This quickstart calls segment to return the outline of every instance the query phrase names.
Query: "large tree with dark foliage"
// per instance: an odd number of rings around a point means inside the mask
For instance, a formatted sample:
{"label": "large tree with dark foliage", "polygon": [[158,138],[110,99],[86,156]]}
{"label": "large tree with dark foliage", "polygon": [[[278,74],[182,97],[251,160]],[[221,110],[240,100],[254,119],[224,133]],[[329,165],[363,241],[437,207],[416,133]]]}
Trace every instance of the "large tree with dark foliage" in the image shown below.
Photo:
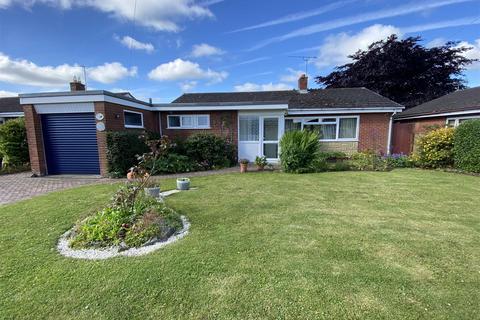
{"label": "large tree with dark foliage", "polygon": [[338,67],[329,75],[316,77],[316,82],[328,88],[357,87],[365,87],[404,105],[408,108],[457,90],[465,88],[465,81],[463,77],[464,67],[475,61],[464,57],[463,53],[471,48],[456,48],[457,42],[449,42],[442,46],[429,48],[419,44],[421,37],[411,37],[404,39],[398,39],[397,35],[392,35],[385,40],[372,43],[366,51],[360,51],[350,56],[353,62]]}

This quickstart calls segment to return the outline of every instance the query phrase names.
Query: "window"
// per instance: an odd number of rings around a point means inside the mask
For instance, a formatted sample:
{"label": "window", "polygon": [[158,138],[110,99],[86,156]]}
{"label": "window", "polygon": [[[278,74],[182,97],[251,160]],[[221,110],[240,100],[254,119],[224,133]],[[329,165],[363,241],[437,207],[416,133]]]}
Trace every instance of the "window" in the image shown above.
{"label": "window", "polygon": [[303,129],[307,130],[318,131],[320,136],[320,140],[327,141],[351,141],[357,139],[358,123],[358,117],[327,117],[323,118],[303,119],[302,123]]}
{"label": "window", "polygon": [[464,117],[452,118],[448,118],[446,124],[447,127],[456,127],[460,125],[462,123],[466,121],[478,119],[480,119],[480,116],[471,116],[469,117]]}
{"label": "window", "polygon": [[124,111],[124,123],[126,128],[144,128],[143,119],[143,114],[139,112],[128,111]]}
{"label": "window", "polygon": [[285,119],[285,132],[302,130],[301,129],[301,121],[300,121],[296,119]]}
{"label": "window", "polygon": [[0,125],[5,123],[5,119],[4,118],[0,118]]}
{"label": "window", "polygon": [[259,141],[259,116],[240,116],[239,119],[239,140],[242,141]]}
{"label": "window", "polygon": [[168,128],[171,129],[210,129],[210,115],[168,115]]}

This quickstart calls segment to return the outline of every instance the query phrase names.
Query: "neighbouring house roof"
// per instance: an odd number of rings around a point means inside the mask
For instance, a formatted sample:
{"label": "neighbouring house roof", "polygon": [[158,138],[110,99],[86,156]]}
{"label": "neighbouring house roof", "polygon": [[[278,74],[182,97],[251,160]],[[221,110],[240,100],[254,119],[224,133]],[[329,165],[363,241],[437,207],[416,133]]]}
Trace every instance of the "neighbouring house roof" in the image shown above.
{"label": "neighbouring house roof", "polygon": [[241,92],[207,93],[194,93],[184,94],[172,102],[173,105],[178,104],[179,106],[183,104],[188,104],[193,107],[196,105],[200,107],[205,105],[260,104],[288,104],[288,109],[304,109],[345,108],[403,108],[403,106],[366,88],[335,88],[333,89],[322,89],[310,90],[306,93],[302,93],[296,90],[284,91]]}
{"label": "neighbouring house roof", "polygon": [[0,113],[12,113],[23,112],[23,110],[20,104],[19,99],[18,97],[6,97],[4,98],[0,98]]}
{"label": "neighbouring house roof", "polygon": [[480,110],[480,87],[470,88],[471,89],[460,90],[443,96],[409,109],[396,116],[396,119],[413,118],[417,117],[432,116],[451,113],[476,110]]}

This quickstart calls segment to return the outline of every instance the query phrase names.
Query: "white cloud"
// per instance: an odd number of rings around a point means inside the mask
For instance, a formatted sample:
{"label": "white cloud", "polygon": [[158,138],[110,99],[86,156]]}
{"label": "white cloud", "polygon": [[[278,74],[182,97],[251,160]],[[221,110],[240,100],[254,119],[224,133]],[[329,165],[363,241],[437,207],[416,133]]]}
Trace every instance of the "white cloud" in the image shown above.
{"label": "white cloud", "polygon": [[234,86],[235,91],[240,92],[261,91],[267,91],[288,90],[292,90],[293,88],[287,84],[283,83],[272,83],[272,82],[265,84],[259,84],[248,82],[246,82],[246,83]]}
{"label": "white cloud", "polygon": [[209,45],[205,43],[201,43],[203,44],[194,45],[192,51],[191,56],[198,58],[199,57],[209,56],[216,55],[222,55],[226,52],[219,48]]}
{"label": "white cloud", "polygon": [[230,33],[233,33],[256,29],[263,28],[286,23],[291,22],[302,20],[310,17],[317,16],[322,14],[339,8],[351,3],[356,0],[350,0],[348,1],[341,1],[333,3],[323,6],[319,8],[306,11],[294,13],[280,18],[268,21],[258,24],[246,27],[231,31]]}
{"label": "white cloud", "polygon": [[178,32],[181,28],[178,24],[178,20],[209,17],[213,17],[212,12],[206,7],[196,4],[190,0],[143,0],[137,2],[136,10],[134,10],[134,2],[122,0],[24,0],[0,0],[0,8],[5,8],[11,5],[17,4],[26,7],[30,7],[36,4],[44,4],[64,9],[70,9],[74,7],[89,7],[109,14],[122,20],[130,21],[134,21],[139,24],[160,31]]}
{"label": "white cloud", "polygon": [[[0,97],[14,97],[18,96],[18,93],[9,91],[0,90]],[[1,5],[1,0],[0,1],[0,7]]]}
{"label": "white cloud", "polygon": [[88,78],[101,83],[110,84],[127,77],[132,77],[137,75],[137,67],[132,67],[129,69],[125,67],[119,62],[114,62],[112,63],[106,63],[102,65],[90,68],[87,68],[87,76]]}
{"label": "white cloud", "polygon": [[148,76],[151,79],[159,81],[167,81],[190,80],[197,80],[202,79],[207,80],[211,83],[217,83],[223,81],[228,75],[228,73],[223,71],[221,72],[214,71],[210,69],[202,69],[198,63],[197,63],[177,58],[179,59],[162,64],[151,70]]}
{"label": "white cloud", "polygon": [[[480,38],[475,40],[474,39],[473,43],[470,43],[466,41],[463,41],[458,44],[457,47],[465,47],[472,48],[463,54],[467,58],[472,59],[476,59],[480,60]],[[466,67],[469,70],[480,70],[480,61],[477,61]]]}
{"label": "white cloud", "polygon": [[275,37],[269,39],[259,43],[247,51],[251,51],[259,49],[274,43],[282,42],[294,38],[315,34],[321,32],[352,25],[381,19],[405,15],[454,4],[468,2],[474,1],[472,0],[431,0],[427,2],[415,3],[410,3],[391,8],[371,12],[363,13],[358,15],[346,17],[312,25],[294,30],[288,33]]}
{"label": "white cloud", "polygon": [[130,49],[139,50],[143,50],[149,53],[153,52],[155,48],[154,48],[153,44],[141,42],[129,36],[125,36],[121,38],[115,35],[114,38],[119,42],[126,47]]}
{"label": "white cloud", "polygon": [[351,61],[348,56],[360,50],[366,50],[370,44],[376,41],[382,40],[393,34],[401,34],[401,30],[393,26],[376,24],[366,28],[357,33],[352,35],[344,32],[334,35],[329,36],[320,47],[320,50],[316,62],[316,66],[319,68],[342,65]]}
{"label": "white cloud", "polygon": [[182,83],[181,82],[180,86],[183,92],[189,92],[197,86],[198,82],[196,81],[186,81]]}
{"label": "white cloud", "polygon": [[301,70],[297,70],[290,68],[286,68],[287,74],[285,74],[280,77],[280,81],[285,82],[296,83],[301,75],[303,75],[305,72]]}
{"label": "white cloud", "polygon": [[433,30],[443,29],[446,28],[457,27],[480,24],[480,19],[477,17],[467,17],[469,18],[464,18],[452,20],[440,21],[433,23],[424,24],[420,25],[415,25],[403,28],[401,29],[405,33],[415,33]]}
{"label": "white cloud", "polygon": [[[30,61],[22,59],[13,59],[6,55],[0,52],[0,81],[15,84],[35,86],[46,88],[57,88],[66,86],[74,77],[72,76],[83,77],[83,71],[82,67],[76,64],[72,65],[66,64],[55,66],[40,66]],[[118,62],[112,62],[98,66],[87,68],[87,75],[89,79],[102,83],[112,83],[128,76],[132,76],[136,75],[136,66],[128,69]]]}

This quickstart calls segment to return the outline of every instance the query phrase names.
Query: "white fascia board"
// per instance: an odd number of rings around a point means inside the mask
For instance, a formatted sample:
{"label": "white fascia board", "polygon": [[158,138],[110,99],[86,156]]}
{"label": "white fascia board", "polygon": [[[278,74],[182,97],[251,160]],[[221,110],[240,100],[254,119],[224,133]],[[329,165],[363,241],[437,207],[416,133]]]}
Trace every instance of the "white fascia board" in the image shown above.
{"label": "white fascia board", "polygon": [[22,112],[0,112],[0,117],[23,117],[24,115],[24,113]]}
{"label": "white fascia board", "polygon": [[461,111],[457,112],[443,113],[427,115],[415,116],[407,117],[403,118],[395,119],[395,121],[399,121],[411,119],[428,118],[436,117],[451,116],[463,115],[474,114],[480,114],[480,109],[476,109],[478,110]]}
{"label": "white fascia board", "polygon": [[267,105],[239,105],[217,106],[211,106],[207,105],[203,106],[202,105],[188,106],[181,106],[177,105],[167,106],[161,106],[153,107],[152,110],[159,111],[213,111],[236,110],[280,110],[278,109],[284,110],[288,110],[288,104],[271,104]]}
{"label": "white fascia board", "polygon": [[387,113],[402,112],[403,108],[348,108],[336,108],[338,109],[327,108],[319,109],[288,109],[288,115],[305,115],[328,114],[345,114],[368,113]]}
{"label": "white fascia board", "polygon": [[48,114],[71,113],[94,113],[94,102],[84,102],[82,103],[62,103],[40,104],[35,104],[34,107],[37,114]]}
{"label": "white fascia board", "polygon": [[148,106],[139,103],[110,96],[101,94],[96,95],[76,95],[54,96],[25,97],[20,97],[20,105],[31,105],[54,104],[82,103],[95,102],[108,102],[139,109],[146,110],[154,111],[154,109]]}

